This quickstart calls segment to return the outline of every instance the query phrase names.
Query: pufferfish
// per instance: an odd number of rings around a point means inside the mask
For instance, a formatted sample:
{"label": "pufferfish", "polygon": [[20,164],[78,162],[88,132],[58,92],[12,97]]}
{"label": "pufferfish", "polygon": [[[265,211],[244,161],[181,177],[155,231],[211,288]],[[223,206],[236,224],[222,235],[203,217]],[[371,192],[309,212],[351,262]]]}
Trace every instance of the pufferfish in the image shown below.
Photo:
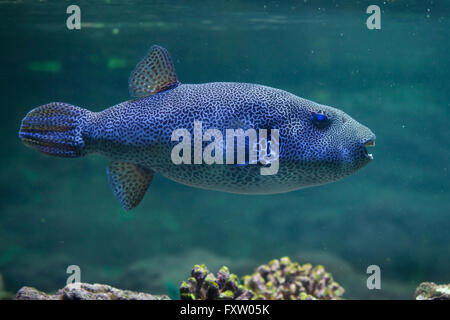
{"label": "pufferfish", "polygon": [[[173,63],[167,50],[154,44],[129,77],[129,92],[134,99],[112,106],[100,112],[95,112],[62,102],[52,102],[31,110],[22,121],[19,136],[23,143],[47,155],[70,158],[85,156],[91,154],[101,154],[111,160],[106,170],[110,186],[124,209],[129,210],[137,206],[143,198],[155,174],[160,174],[174,181],[193,187],[242,194],[276,194],[333,182],[353,173],[370,162],[374,158],[367,151],[366,147],[375,145],[375,136],[372,131],[339,109],[313,102],[282,90],[258,84],[227,82],[217,82],[198,84],[183,84],[178,80]],[[265,146],[277,162],[277,169],[271,174],[261,174],[260,168],[272,165],[266,161],[249,162],[251,150],[262,151],[261,139],[256,147],[250,145],[249,129],[277,132],[278,141],[267,138]],[[192,139],[199,144],[217,160],[212,163],[195,161],[198,153],[182,148],[178,151],[184,161],[173,161],[174,148],[181,143],[179,139]],[[243,133],[245,141],[245,154],[240,156],[240,162],[235,155],[225,161],[226,154],[236,149],[237,144],[221,142],[228,129]],[[203,139],[208,129],[215,129],[215,138]],[[174,132],[181,129],[190,136],[174,136]],[[191,141],[185,141],[184,147],[192,146]],[[277,149],[274,144],[270,148],[270,142],[277,142]]]}

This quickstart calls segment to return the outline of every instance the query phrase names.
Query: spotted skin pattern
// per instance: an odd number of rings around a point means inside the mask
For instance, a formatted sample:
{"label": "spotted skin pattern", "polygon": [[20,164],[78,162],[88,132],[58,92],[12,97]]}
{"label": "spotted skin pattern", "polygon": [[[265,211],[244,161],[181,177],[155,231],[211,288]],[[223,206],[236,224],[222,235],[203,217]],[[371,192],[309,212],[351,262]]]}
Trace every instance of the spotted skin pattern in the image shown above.
{"label": "spotted skin pattern", "polygon": [[[303,99],[284,91],[260,85],[241,83],[209,83],[205,84],[182,84],[171,90],[137,100],[122,103],[92,116],[86,136],[90,150],[104,155],[110,158],[134,163],[153,170],[175,181],[195,187],[239,193],[258,194],[279,193],[334,181],[352,173],[366,164],[369,160],[364,153],[363,144],[374,137],[370,130],[360,124],[338,109],[325,106]],[[233,127],[237,120],[250,128],[259,129],[279,129],[280,143],[280,159],[278,174],[266,176],[260,175],[260,165],[249,165],[245,166],[227,165],[186,164],[174,165],[170,159],[171,150],[177,142],[171,142],[172,131],[179,128],[185,128],[193,134],[193,121],[202,121],[204,131],[210,128],[219,129],[225,138],[225,130]],[[328,115],[332,122],[327,129],[318,129],[312,124],[311,113],[321,111]]]}
{"label": "spotted skin pattern", "polygon": [[[129,163],[145,170],[143,176],[133,178],[146,190],[153,174],[158,173],[170,179],[186,185],[200,188],[245,194],[267,194],[280,193],[336,181],[351,174],[366,165],[371,159],[364,145],[375,140],[375,134],[339,109],[319,104],[299,97],[285,91],[257,84],[220,82],[200,84],[182,84],[177,81],[174,70],[157,70],[161,66],[174,69],[171,61],[154,63],[153,58],[143,64],[138,65],[130,82],[130,92],[141,98],[124,102],[100,112],[93,112],[70,105],[64,105],[78,114],[77,127],[79,131],[74,146],[77,152],[66,156],[74,156],[95,153],[104,155],[117,163]],[[269,129],[279,129],[279,171],[273,175],[260,175],[261,164],[240,165],[232,164],[174,164],[171,159],[171,151],[178,141],[171,141],[173,131],[185,127],[193,135],[194,121],[202,121],[203,133],[208,129],[220,129],[225,140],[225,129]],[[110,184],[124,207],[128,209],[137,205],[141,198],[124,200],[133,188],[129,186],[131,182],[121,184],[121,188],[129,189],[118,196],[117,184],[111,184],[110,176]],[[33,139],[25,130],[33,117],[26,116],[22,124],[20,135],[22,139]],[[318,126],[313,117],[317,113],[325,115],[328,121],[326,126]],[[141,72],[155,74],[164,72],[163,76],[150,79]],[[52,141],[53,132],[46,131],[50,138],[42,139],[43,133],[35,140]],[[34,123],[54,123],[53,115],[50,120],[34,119]],[[146,59],[152,54],[152,50],[166,50],[160,47],[153,47]],[[156,59],[168,59],[161,51]],[[148,96],[146,90],[157,93]]]}

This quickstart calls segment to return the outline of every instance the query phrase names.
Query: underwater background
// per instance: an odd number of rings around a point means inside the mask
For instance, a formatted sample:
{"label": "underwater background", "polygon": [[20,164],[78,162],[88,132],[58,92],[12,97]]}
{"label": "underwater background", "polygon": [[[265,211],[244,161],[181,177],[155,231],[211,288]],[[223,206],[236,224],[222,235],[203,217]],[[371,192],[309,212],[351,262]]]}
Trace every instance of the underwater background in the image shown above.
{"label": "underwater background", "polygon": [[[82,282],[106,283],[121,288],[176,296],[180,281],[187,278],[194,263],[204,263],[215,273],[223,264],[239,275],[250,273],[260,264],[286,255],[301,263],[322,264],[346,290],[344,299],[411,299],[416,286],[422,281],[450,282],[449,112],[450,108],[450,1],[136,1],[25,1],[0,1],[0,95],[1,99],[0,218],[0,273],[3,278],[3,298],[25,285],[52,292],[66,284],[68,265],[80,265]],[[282,89],[311,100],[339,108],[372,130],[377,136],[374,159],[368,166],[339,182],[283,194],[259,196],[240,195],[190,188],[156,175],[142,203],[129,213],[124,211],[109,188],[105,171],[108,160],[99,156],[74,159],[64,159],[45,156],[23,145],[18,137],[20,121],[30,109],[52,101],[61,101],[99,111],[130,98],[127,83],[130,72],[152,44],[159,44],[170,51],[180,82],[187,83],[230,81],[258,83]],[[366,9],[371,3],[381,7],[381,30],[368,30]],[[68,30],[66,7],[76,3],[81,9],[81,30]],[[381,267],[381,290],[368,290],[366,268],[374,264]]]}

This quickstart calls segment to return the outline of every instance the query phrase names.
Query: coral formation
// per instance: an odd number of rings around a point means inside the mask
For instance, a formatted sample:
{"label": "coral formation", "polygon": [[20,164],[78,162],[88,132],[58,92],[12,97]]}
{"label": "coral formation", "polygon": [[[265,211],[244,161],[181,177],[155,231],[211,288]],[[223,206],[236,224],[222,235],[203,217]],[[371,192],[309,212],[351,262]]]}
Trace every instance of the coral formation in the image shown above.
{"label": "coral formation", "polygon": [[[192,266],[201,262],[206,264],[211,270],[217,270],[223,265],[232,266],[234,271],[237,262],[209,251],[195,248],[183,252],[177,255],[168,255],[162,254],[154,258],[137,260],[133,263],[127,266],[125,270],[118,274],[114,284],[120,284],[121,287],[125,287],[131,290],[135,290],[148,292],[159,293],[167,292],[167,287],[173,284],[176,288],[177,294],[176,296],[171,295],[172,298],[179,298],[178,292],[180,283],[186,279],[186,271],[191,270]],[[104,282],[108,279],[99,278]]]}
{"label": "coral formation", "polygon": [[314,267],[310,264],[301,265],[296,262],[291,262],[290,257],[284,257],[279,260],[275,259],[268,264],[259,266],[253,274],[243,278],[244,286],[256,293],[257,299],[280,300],[288,300],[339,299],[345,291],[338,283],[334,281],[330,273],[326,272],[323,266],[319,265]]}
{"label": "coral formation", "polygon": [[205,265],[195,265],[192,271],[191,276],[187,281],[183,282],[180,288],[181,299],[190,300],[221,299],[240,299],[289,300],[340,299],[344,290],[321,265],[314,267],[309,264],[301,265],[295,262],[293,263],[288,257],[284,257],[279,260],[273,260],[267,265],[262,265],[256,269],[255,273],[243,277],[243,282],[241,285],[237,276],[230,273],[227,267],[222,267],[216,276],[209,272]]}
{"label": "coral formation", "polygon": [[417,288],[415,292],[414,296],[416,300],[450,300],[450,284],[438,285],[432,282],[422,282]]}
{"label": "coral formation", "polygon": [[47,294],[30,287],[22,287],[16,295],[16,300],[168,300],[168,296],[157,296],[146,293],[130,291],[128,290],[121,290],[108,285],[98,284],[75,283],[67,285],[63,288],[59,290],[53,295]]}
{"label": "coral formation", "polygon": [[[191,276],[187,281],[183,281],[180,287],[180,295],[182,300],[211,300],[215,299],[230,300],[296,300],[341,299],[344,290],[321,265],[314,267],[310,264],[301,265],[296,262],[292,262],[287,256],[277,260],[273,260],[266,265],[259,266],[253,274],[244,276],[241,282],[237,275],[230,273],[228,267],[223,266],[216,275],[210,273],[205,265],[195,265],[191,272]],[[53,294],[48,294],[31,287],[22,287],[17,293],[15,299],[20,300],[171,300],[167,295],[154,295],[146,293],[119,289],[103,284],[72,283]],[[440,285],[430,282],[424,282],[418,286],[414,295],[415,300],[450,300],[450,284]],[[8,298],[8,296],[2,296],[2,284],[0,275],[0,298]]]}
{"label": "coral formation", "polygon": [[200,265],[195,265],[191,272],[191,276],[187,281],[183,281],[180,287],[180,295],[182,300],[211,300],[215,299],[234,300],[249,300],[254,298],[254,294],[239,283],[239,279],[235,274],[231,274],[228,268],[224,266],[220,269],[216,276],[212,273],[210,273],[204,264]]}

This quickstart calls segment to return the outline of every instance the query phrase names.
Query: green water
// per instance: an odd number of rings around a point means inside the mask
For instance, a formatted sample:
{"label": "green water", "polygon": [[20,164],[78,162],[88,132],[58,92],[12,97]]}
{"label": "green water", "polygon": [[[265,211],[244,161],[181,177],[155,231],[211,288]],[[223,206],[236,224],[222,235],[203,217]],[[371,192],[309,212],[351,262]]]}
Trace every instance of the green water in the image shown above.
{"label": "green water", "polygon": [[[450,58],[450,2],[444,1],[301,1],[72,1],[81,7],[81,30],[67,30],[66,25],[68,1],[0,1],[0,63],[1,131],[2,143],[0,163],[0,269],[7,291],[14,292],[24,285],[52,291],[65,286],[67,265],[80,265],[82,281],[104,283],[124,288],[156,293],[173,292],[195,263],[206,263],[214,272],[224,263],[240,276],[248,273],[261,263],[286,255],[302,263],[322,264],[346,290],[344,298],[412,298],[415,287],[422,281],[450,282],[449,162]],[[333,184],[278,195],[262,196],[237,195],[189,188],[157,175],[142,203],[132,212],[123,211],[108,186],[105,170],[108,161],[98,156],[75,159],[50,158],[25,147],[17,137],[21,119],[31,108],[53,101],[63,101],[97,111],[129,99],[127,83],[130,72],[152,43],[162,45],[171,53],[180,81],[184,83],[234,81],[258,83],[286,90],[305,98],[340,108],[371,129],[377,136],[373,162],[353,175]],[[381,6],[381,30],[368,30],[365,23],[369,3]],[[368,290],[366,268],[374,264],[381,267],[381,290]]]}

